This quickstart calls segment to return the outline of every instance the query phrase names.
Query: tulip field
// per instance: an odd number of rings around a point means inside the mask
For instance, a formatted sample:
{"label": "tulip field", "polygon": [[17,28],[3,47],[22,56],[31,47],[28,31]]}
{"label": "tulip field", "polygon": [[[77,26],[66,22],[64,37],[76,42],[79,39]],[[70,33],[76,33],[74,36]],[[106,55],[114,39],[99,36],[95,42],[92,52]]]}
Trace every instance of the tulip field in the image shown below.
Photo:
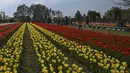
{"label": "tulip field", "polygon": [[44,23],[18,23],[20,24],[15,23],[17,24],[12,24],[4,25],[0,26],[0,73],[130,73],[130,37],[114,35],[107,34],[98,32],[94,32],[86,30],[81,30],[73,28],[66,27],[64,26],[60,26]]}

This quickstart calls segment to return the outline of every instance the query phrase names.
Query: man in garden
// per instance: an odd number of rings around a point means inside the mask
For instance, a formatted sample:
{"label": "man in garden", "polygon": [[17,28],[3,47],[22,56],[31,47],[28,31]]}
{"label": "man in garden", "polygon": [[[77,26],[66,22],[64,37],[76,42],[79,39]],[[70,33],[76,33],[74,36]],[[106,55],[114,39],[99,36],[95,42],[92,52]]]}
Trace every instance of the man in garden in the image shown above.
{"label": "man in garden", "polygon": [[82,30],[82,25],[80,24],[79,23],[78,28]]}

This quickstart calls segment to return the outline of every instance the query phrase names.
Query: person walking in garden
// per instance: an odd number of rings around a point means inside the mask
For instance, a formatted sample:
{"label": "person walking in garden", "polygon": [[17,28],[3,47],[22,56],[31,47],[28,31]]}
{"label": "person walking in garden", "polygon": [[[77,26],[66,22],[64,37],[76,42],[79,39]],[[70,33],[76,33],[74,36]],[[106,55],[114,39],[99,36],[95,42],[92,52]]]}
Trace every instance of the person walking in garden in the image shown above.
{"label": "person walking in garden", "polygon": [[82,30],[82,25],[80,24],[79,23],[78,28]]}

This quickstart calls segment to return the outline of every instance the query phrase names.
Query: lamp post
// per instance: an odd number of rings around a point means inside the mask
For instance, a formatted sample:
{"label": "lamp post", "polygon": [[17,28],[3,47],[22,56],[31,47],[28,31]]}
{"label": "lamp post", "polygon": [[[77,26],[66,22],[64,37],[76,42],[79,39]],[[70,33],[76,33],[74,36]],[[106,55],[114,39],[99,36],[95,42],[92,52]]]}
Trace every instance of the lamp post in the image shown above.
{"label": "lamp post", "polygon": [[110,32],[112,23],[112,18],[111,21],[109,29],[109,34],[112,33]]}
{"label": "lamp post", "polygon": [[109,34],[111,34],[112,26],[112,22],[114,18],[114,14],[113,14],[111,19],[111,23],[109,29]]}

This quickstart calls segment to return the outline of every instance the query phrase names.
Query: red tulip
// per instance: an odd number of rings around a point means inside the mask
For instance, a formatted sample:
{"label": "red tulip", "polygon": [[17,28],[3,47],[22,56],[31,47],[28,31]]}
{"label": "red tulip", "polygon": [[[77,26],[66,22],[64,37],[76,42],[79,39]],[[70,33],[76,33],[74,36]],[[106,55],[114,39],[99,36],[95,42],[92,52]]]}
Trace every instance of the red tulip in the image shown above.
{"label": "red tulip", "polygon": [[99,32],[95,32],[87,30],[80,30],[75,28],[71,28],[62,26],[58,26],[50,24],[40,23],[35,23],[40,26],[56,33],[61,34],[67,39],[72,40],[79,41],[80,44],[82,42],[83,44],[87,42],[89,44],[96,47],[97,45],[97,47],[100,46],[103,48],[111,49],[113,51],[122,51],[122,50],[126,51],[130,50],[129,47],[130,49],[130,37],[124,36],[114,35],[110,34],[112,35],[108,34]]}

